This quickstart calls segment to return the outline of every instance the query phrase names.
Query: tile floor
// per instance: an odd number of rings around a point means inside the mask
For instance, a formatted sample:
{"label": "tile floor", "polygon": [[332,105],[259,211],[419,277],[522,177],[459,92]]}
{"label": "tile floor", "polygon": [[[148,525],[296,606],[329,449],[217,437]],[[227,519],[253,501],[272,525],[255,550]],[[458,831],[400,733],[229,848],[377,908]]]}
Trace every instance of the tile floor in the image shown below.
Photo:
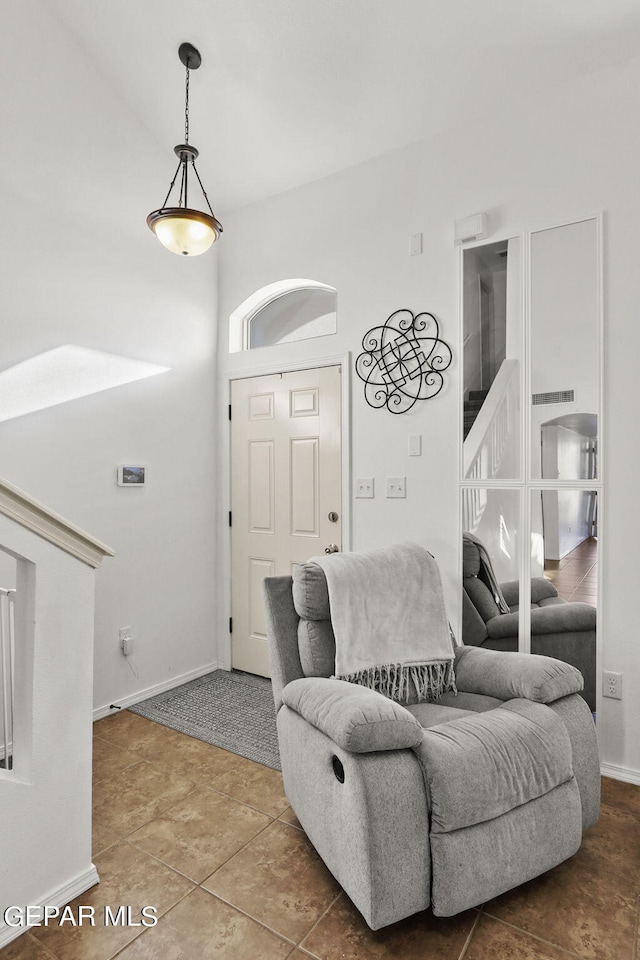
{"label": "tile floor", "polygon": [[568,601],[581,601],[597,607],[598,551],[598,538],[589,538],[580,544],[560,561],[545,561],[545,578],[552,581],[558,591],[559,596]]}
{"label": "tile floor", "polygon": [[124,711],[95,723],[94,858],[102,882],[78,898],[76,904],[93,906],[101,919],[104,906],[132,905],[134,912],[146,905],[156,906],[159,921],[154,927],[97,926],[33,928],[0,952],[0,960],[233,960],[305,960],[527,960],[636,960],[640,879],[640,788],[605,778],[601,821],[587,832],[581,849],[572,859],[543,876],[482,906],[450,919],[435,919],[428,911],[373,934],[311,848],[289,807],[277,772]]}

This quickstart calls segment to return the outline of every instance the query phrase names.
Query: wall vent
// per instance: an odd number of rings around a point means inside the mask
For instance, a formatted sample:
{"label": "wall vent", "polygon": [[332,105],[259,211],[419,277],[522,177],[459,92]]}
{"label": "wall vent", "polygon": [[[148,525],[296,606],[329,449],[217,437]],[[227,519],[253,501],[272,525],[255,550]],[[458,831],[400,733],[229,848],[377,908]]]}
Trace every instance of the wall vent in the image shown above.
{"label": "wall vent", "polygon": [[532,395],[532,401],[533,405],[560,403],[573,402],[574,400],[574,390],[564,390],[562,391],[557,391],[541,393],[536,393]]}

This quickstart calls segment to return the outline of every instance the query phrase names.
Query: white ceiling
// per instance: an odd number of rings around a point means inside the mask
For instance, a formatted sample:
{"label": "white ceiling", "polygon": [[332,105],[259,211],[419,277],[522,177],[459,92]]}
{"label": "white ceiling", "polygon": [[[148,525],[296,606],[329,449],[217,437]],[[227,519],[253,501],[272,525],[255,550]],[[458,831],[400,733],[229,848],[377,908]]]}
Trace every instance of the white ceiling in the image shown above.
{"label": "white ceiling", "polygon": [[[178,44],[187,39],[201,50],[203,66],[191,76],[191,141],[201,152],[198,167],[217,214],[313,180],[417,140],[432,138],[484,111],[523,110],[530,98],[579,76],[637,56],[640,49],[640,3],[636,0],[309,0],[9,0],[3,11],[4,51],[13,43],[13,58],[3,56],[4,117],[20,127],[26,120],[7,106],[7,83],[22,87],[21,112],[27,107],[43,126],[61,104],[53,100],[51,77],[35,63],[12,75],[10,65],[27,61],[17,54],[32,37],[41,57],[56,58],[56,45],[46,46],[47,18],[53,16],[78,55],[76,63],[60,62],[60,71],[76,72],[78,104],[93,104],[98,112],[106,90],[121,111],[121,128],[112,111],[105,122],[123,152],[132,139],[130,164],[136,164],[135,143],[146,143],[141,162],[148,163],[149,150],[157,153],[158,163],[148,172],[149,208],[161,202],[174,170],[173,146],[183,139],[184,70],[177,57]],[[47,156],[48,175],[63,186],[68,154],[62,147]],[[0,151],[0,178],[9,158],[9,150]]]}

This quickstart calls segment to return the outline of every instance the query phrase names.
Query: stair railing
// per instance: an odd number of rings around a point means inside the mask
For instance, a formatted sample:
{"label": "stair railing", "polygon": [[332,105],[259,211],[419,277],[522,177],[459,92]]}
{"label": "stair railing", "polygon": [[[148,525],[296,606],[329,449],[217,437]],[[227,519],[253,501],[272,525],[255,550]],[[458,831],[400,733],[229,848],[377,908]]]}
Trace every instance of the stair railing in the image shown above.
{"label": "stair railing", "polygon": [[502,363],[473,425],[464,441],[464,478],[479,481],[499,478],[502,465],[508,454],[517,453],[518,448],[516,431],[519,425],[519,392],[518,361],[514,359],[506,359]]}
{"label": "stair railing", "polygon": [[0,588],[0,692],[2,700],[2,738],[0,748],[0,766],[7,770],[11,769],[12,765],[14,704],[15,699],[14,682],[15,634],[14,604],[15,589]]}

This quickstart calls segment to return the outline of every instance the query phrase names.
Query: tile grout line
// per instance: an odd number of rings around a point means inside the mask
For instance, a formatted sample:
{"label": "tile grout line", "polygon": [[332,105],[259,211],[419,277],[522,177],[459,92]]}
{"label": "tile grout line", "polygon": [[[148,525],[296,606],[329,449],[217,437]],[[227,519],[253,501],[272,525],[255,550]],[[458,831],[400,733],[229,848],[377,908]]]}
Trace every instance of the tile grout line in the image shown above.
{"label": "tile grout line", "polygon": [[293,950],[299,945],[288,936],[274,929],[267,924],[230,901],[200,885],[198,888],[208,895],[218,900],[252,921],[287,943],[292,945]]}
{"label": "tile grout line", "polygon": [[311,960],[323,960],[318,955],[311,952],[306,948],[301,946],[299,944],[293,949],[302,953]]}
{"label": "tile grout line", "polygon": [[299,943],[298,946],[311,956],[317,958],[317,960],[323,960],[318,955],[313,953],[306,948],[302,946],[304,942],[313,932],[337,902],[344,892],[342,887],[336,896],[317,920],[312,926]]}
{"label": "tile grout line", "polygon": [[584,955],[580,955],[557,944],[547,940],[525,929],[487,912],[483,909],[483,914],[491,919],[519,932],[532,939],[547,946],[551,946],[554,950],[559,951],[574,960],[589,960]]}
{"label": "tile grout line", "polygon": [[477,914],[470,931],[459,955],[458,960],[464,960],[472,939],[481,920],[482,914],[482,907],[477,912]]}
{"label": "tile grout line", "polygon": [[[148,851],[133,839],[133,835],[137,830],[154,822],[154,820],[149,821],[136,829],[130,834],[115,842],[126,842],[140,851],[178,874],[188,880],[196,886],[201,887],[204,882],[212,876],[223,866],[227,863],[243,850],[255,839],[276,822],[276,818],[270,818],[270,822],[264,825],[261,829],[217,866],[211,873],[201,881],[197,881],[180,870],[159,856]],[[188,794],[185,798],[186,801],[191,794]],[[270,815],[263,814],[265,817]]]}
{"label": "tile grout line", "polygon": [[134,848],[141,853],[149,857],[163,866],[192,883],[194,889],[200,885],[199,882],[190,877],[186,874],[157,855],[146,850],[131,839],[132,834],[118,842],[126,843]]}
{"label": "tile grout line", "polygon": [[[164,770],[161,763],[155,759],[150,759],[142,753],[138,753],[136,749],[129,746],[125,747],[107,738],[100,734],[94,733],[93,736],[121,749],[136,754],[138,760],[122,768],[112,775],[103,779],[98,781],[94,781],[94,785],[103,783],[118,775],[123,770],[129,769],[130,766],[134,766],[138,761],[143,761],[153,766],[157,765],[160,769]],[[276,815],[270,814],[263,810],[250,804],[240,800],[223,791],[208,783],[203,783],[195,782],[194,788],[210,789],[239,803],[243,803],[247,806],[275,819],[279,818],[286,808],[286,807]],[[264,767],[269,770],[273,770],[277,774],[281,775],[281,771],[267,765],[251,759],[216,746],[215,744],[209,744],[216,749],[227,753],[231,756],[237,757],[251,764],[255,764],[259,767]],[[172,730],[175,728],[166,727],[162,724],[157,723],[156,721],[148,720],[148,722],[166,729]],[[174,731],[182,736],[188,737],[190,736],[179,731]],[[227,774],[228,770],[225,774],[221,773],[213,776],[222,776]],[[287,799],[287,806],[291,806],[290,805]],[[204,743],[208,741],[198,741]],[[199,738],[191,738],[196,740]]]}
{"label": "tile grout line", "polygon": [[[117,843],[129,839],[137,831],[159,819],[169,812],[173,807],[185,802],[190,797],[198,791],[204,790],[216,793],[220,796],[246,807],[268,818],[272,822],[279,820],[279,816],[274,816],[260,809],[213,788],[206,784],[201,784],[194,782],[191,790],[181,798],[170,802],[169,806],[161,808],[148,819],[134,827],[130,832],[116,839],[92,855],[98,856]],[[154,766],[153,761],[145,761],[149,765]],[[292,823],[287,825],[295,827]]]}
{"label": "tile grout line", "polygon": [[[184,802],[195,793],[202,788],[194,783],[194,788],[181,799],[176,801],[145,822],[135,827],[128,833],[116,839],[98,851],[92,853],[92,859],[96,859],[119,843],[127,843],[199,887],[204,881],[197,881],[160,857],[150,852],[134,840],[134,833],[160,819],[175,806]],[[242,850],[258,836],[275,822],[284,822],[249,805],[223,794],[219,795],[245,806],[269,818],[269,823],[265,824],[261,829],[215,868],[214,873]],[[294,824],[284,824],[295,828]],[[205,785],[204,789],[208,789]]]}
{"label": "tile grout line", "polygon": [[[131,836],[140,829],[159,819],[165,814],[174,806],[186,800],[199,789],[198,785],[194,783],[193,788],[186,793],[183,798],[176,800],[170,802],[169,806],[163,807],[155,812],[150,818],[137,825],[127,833],[117,838],[105,847],[96,852],[92,850],[92,859],[101,855],[116,844],[120,842],[128,841]],[[94,826],[95,816],[95,812],[92,808],[92,827]]]}
{"label": "tile grout line", "polygon": [[[245,801],[239,800],[230,794],[226,793],[212,785],[206,784],[201,784],[202,789],[210,790],[230,799],[242,804],[257,812],[270,817],[274,820],[278,819],[284,811],[285,813],[286,807],[282,810],[280,814],[275,815],[267,813],[259,808]],[[290,805],[287,799],[287,807]]]}
{"label": "tile grout line", "polygon": [[[286,807],[290,806],[287,797],[287,802],[285,808],[276,815],[269,813],[245,801],[239,800],[230,794],[223,791],[216,787],[215,782],[211,784],[209,782],[205,783],[194,781],[194,789],[201,789],[210,790],[224,796],[243,804],[258,812],[276,819],[286,810]],[[142,761],[165,772],[161,762],[155,759],[150,759],[142,754],[137,754],[139,761],[137,760],[133,763],[122,768],[111,776],[102,780],[96,781],[96,783],[103,783],[112,778],[118,775],[121,771],[129,769],[129,767],[135,765],[137,762]],[[263,764],[260,764],[256,761],[249,760],[236,754],[231,754],[256,765],[268,769],[281,776],[281,771],[271,767],[267,767]],[[213,781],[217,777],[225,776],[231,771],[226,771],[222,773],[213,775]],[[129,752],[135,752],[130,748],[120,748],[129,750]],[[190,779],[187,775],[184,779]],[[199,741],[205,744],[206,741]],[[184,737],[189,735],[182,734]],[[174,801],[178,803],[181,801]]]}
{"label": "tile grout line", "polygon": [[[255,916],[219,894],[214,892],[204,885],[207,880],[213,877],[221,868],[249,845],[253,841],[276,822],[304,833],[301,829],[274,818],[271,823],[267,825],[230,857],[217,867],[215,871],[197,885],[208,894],[215,897],[282,939],[292,943],[294,947],[299,947],[303,940],[307,938],[335,903],[343,892],[341,888],[322,914],[305,934],[299,942],[291,940],[289,936],[273,928]],[[310,956],[314,956],[307,951]]]}
{"label": "tile grout line", "polygon": [[[59,960],[59,956],[55,953],[45,944],[40,942],[36,937],[32,936],[32,938],[45,952],[49,956],[54,960]],[[24,935],[29,937],[29,928],[26,929]],[[14,940],[7,944],[7,948],[12,943],[17,942]],[[15,939],[20,940],[20,937]]]}
{"label": "tile grout line", "polygon": [[[202,887],[206,880],[212,877],[224,866],[237,855],[240,853],[251,843],[264,832],[272,826],[272,824],[276,822],[276,818],[271,818],[270,822],[263,827],[252,837],[248,840],[232,854],[221,863],[206,877],[197,884]],[[206,892],[211,893],[207,888],[203,888]]]}
{"label": "tile grout line", "polygon": [[[156,927],[147,927],[146,929],[142,930],[131,940],[126,944],[116,950],[116,952],[105,959],[106,960],[113,960],[121,954],[144,935],[154,929]],[[191,890],[189,890],[184,894],[161,915],[158,919],[158,923],[164,918],[187,897],[193,892],[193,889],[198,889],[195,887]]]}

